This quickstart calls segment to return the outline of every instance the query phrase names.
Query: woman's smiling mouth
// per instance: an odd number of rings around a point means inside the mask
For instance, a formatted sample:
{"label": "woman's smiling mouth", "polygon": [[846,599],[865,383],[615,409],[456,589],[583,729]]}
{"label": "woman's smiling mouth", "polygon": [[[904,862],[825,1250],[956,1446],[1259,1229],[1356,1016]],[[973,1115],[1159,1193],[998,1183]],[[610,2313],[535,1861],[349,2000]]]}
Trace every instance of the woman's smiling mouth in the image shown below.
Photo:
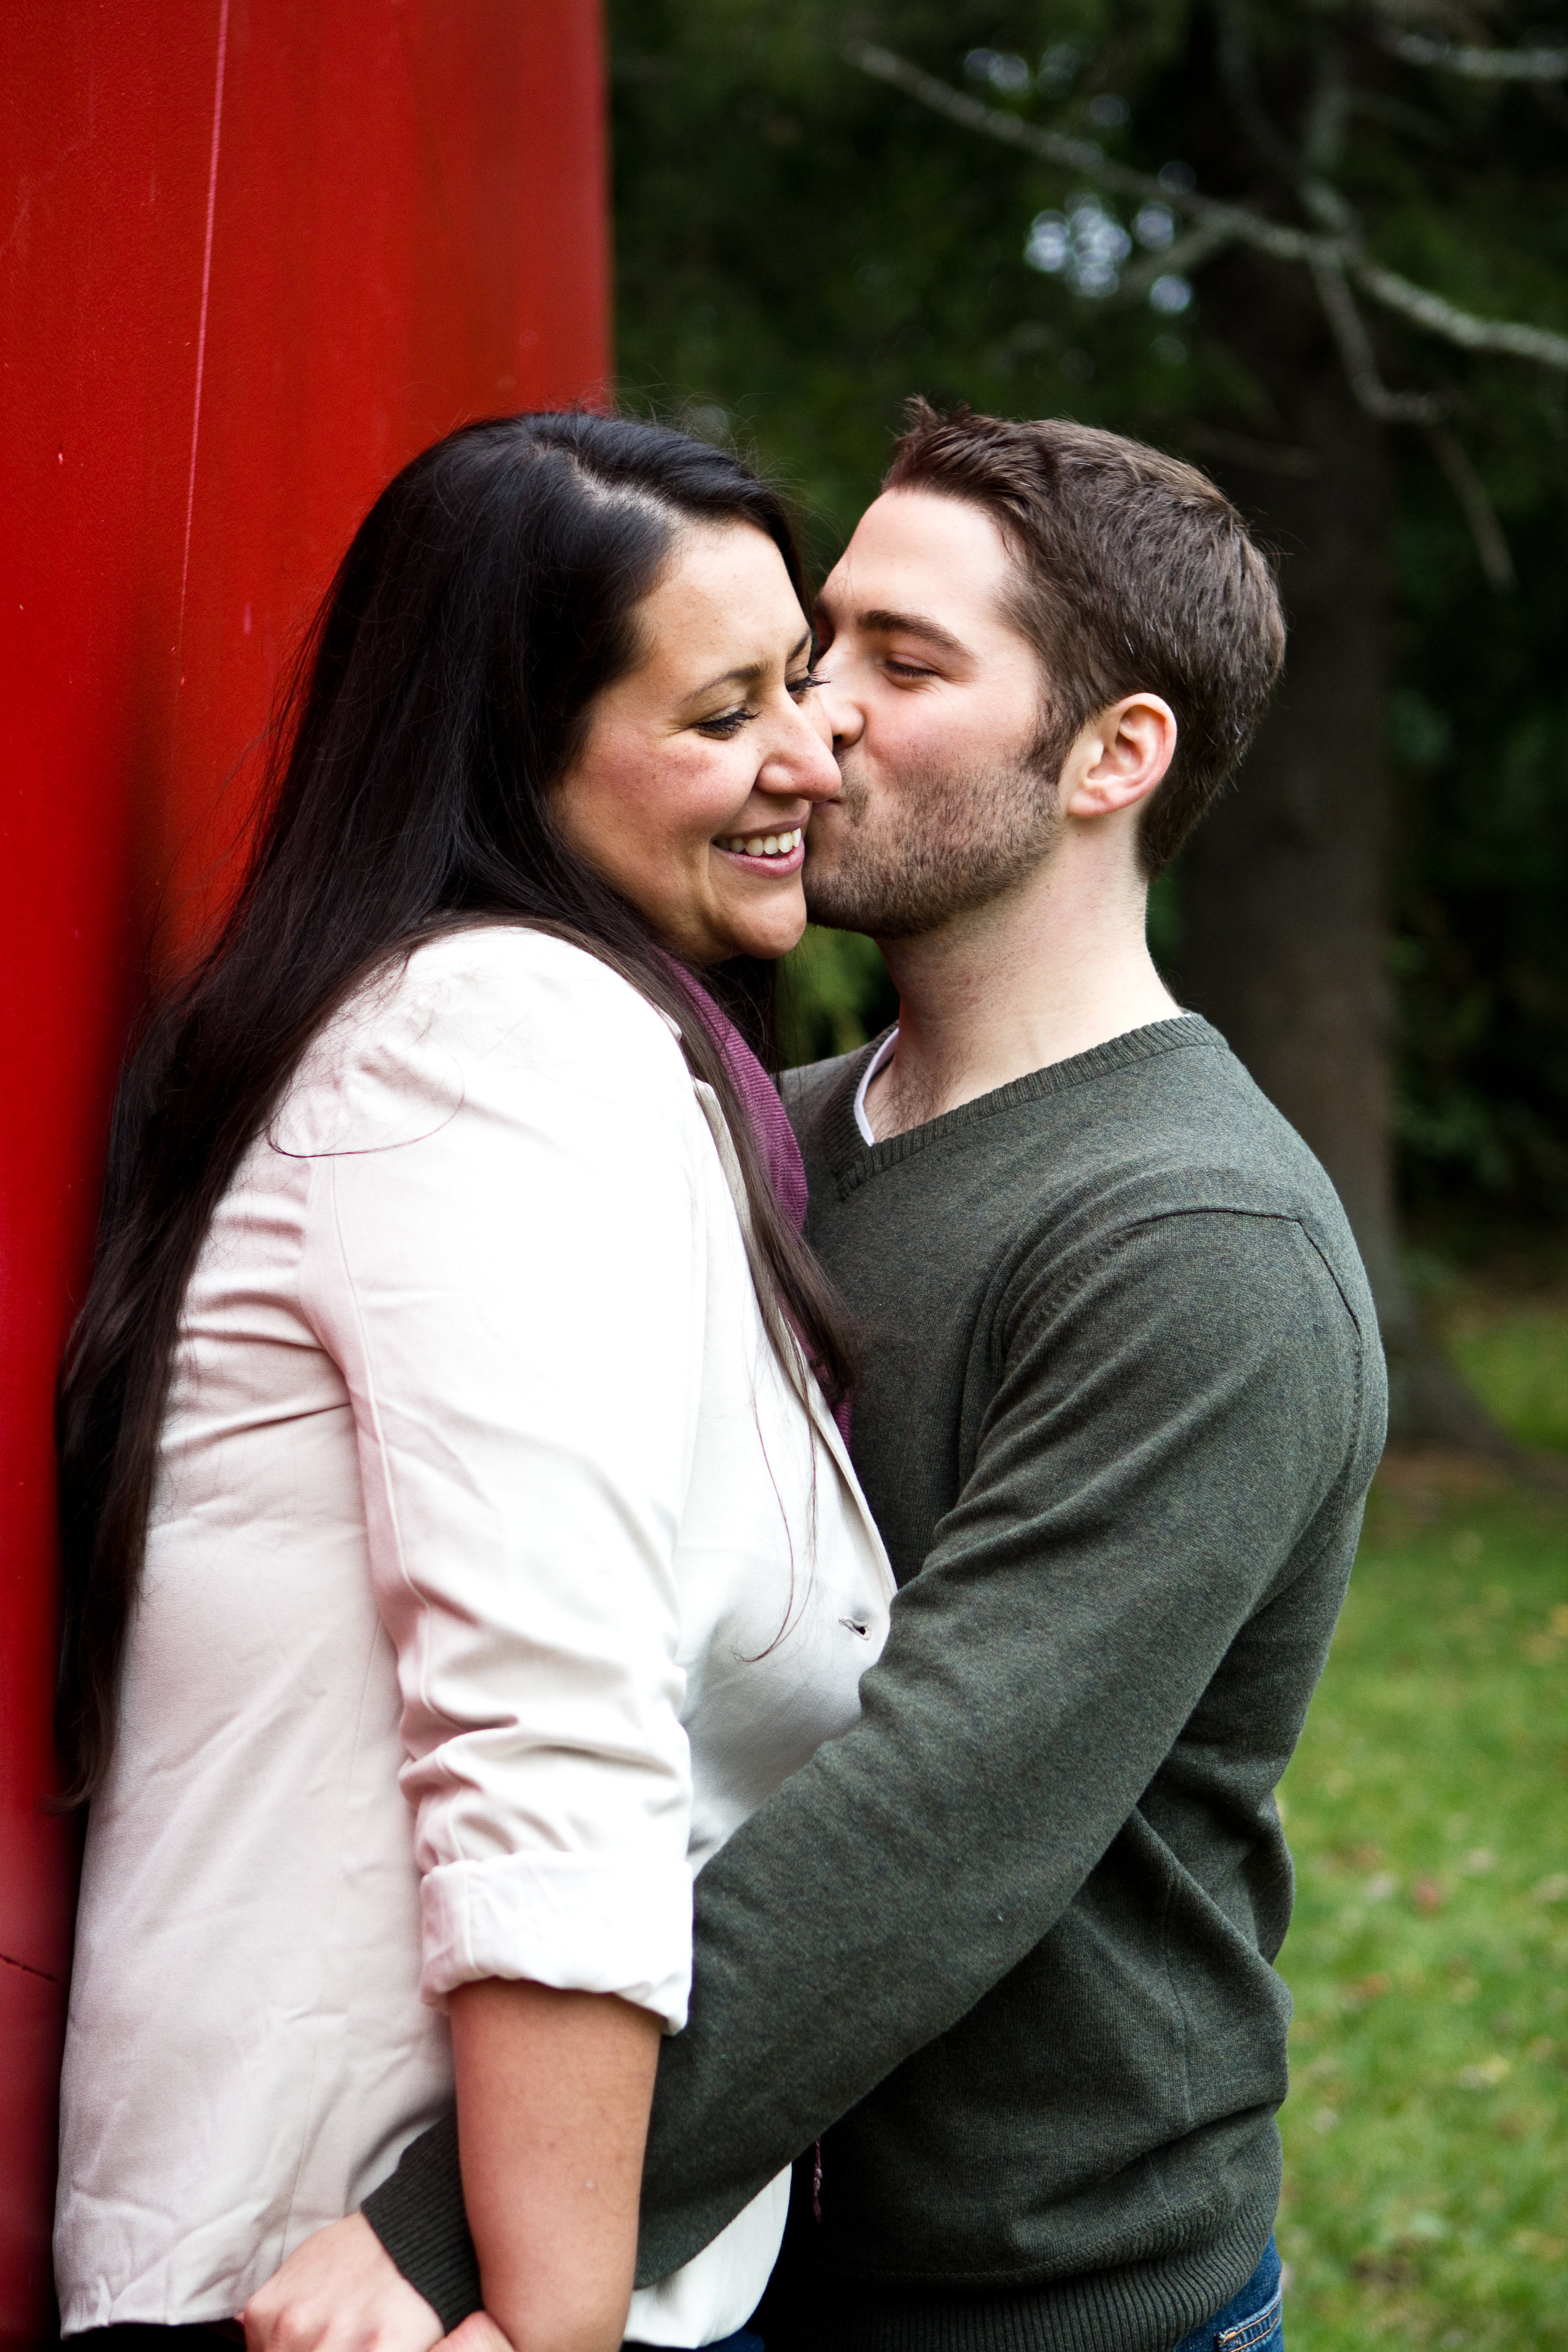
{"label": "woman's smiling mouth", "polygon": [[804,862],[804,827],[798,825],[789,828],[716,837],[712,845],[751,869],[776,875],[794,874]]}

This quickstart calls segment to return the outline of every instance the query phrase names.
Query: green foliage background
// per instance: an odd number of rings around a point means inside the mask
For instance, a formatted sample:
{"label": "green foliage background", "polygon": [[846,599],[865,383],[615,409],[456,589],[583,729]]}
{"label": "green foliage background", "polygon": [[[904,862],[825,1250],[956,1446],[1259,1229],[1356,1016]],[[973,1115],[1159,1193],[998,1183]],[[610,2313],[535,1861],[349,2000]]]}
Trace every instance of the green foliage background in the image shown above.
{"label": "green foliage background", "polygon": [[[1070,413],[1205,459],[1221,435],[1274,438],[1277,427],[1226,343],[1223,277],[1203,275],[1174,334],[1142,303],[1086,300],[1022,261],[1029,221],[1072,193],[1062,175],[942,121],[841,62],[838,44],[858,32],[963,87],[965,53],[982,46],[1038,62],[1047,45],[1079,44],[1080,68],[1061,90],[989,100],[1081,134],[1097,95],[1125,100],[1127,124],[1092,134],[1142,168],[1200,159],[1214,194],[1249,191],[1247,159],[1226,165],[1211,8],[1194,0],[890,0],[852,16],[826,0],[611,0],[621,384],[626,397],[737,444],[795,491],[824,567],[875,489],[909,392],[1016,414]],[[1300,1908],[1281,1963],[1298,2000],[1281,2245],[1292,2265],[1291,2341],[1325,2352],[1379,2343],[1449,2347],[1568,2347],[1568,2235],[1561,2196],[1568,2059],[1563,1702],[1568,1659],[1568,1511],[1538,1493],[1415,1485],[1378,1498],[1342,1635],[1284,1798],[1300,1867]],[[1458,430],[1499,507],[1521,583],[1506,597],[1486,588],[1466,522],[1417,436],[1397,437],[1396,680],[1387,720],[1396,811],[1391,931],[1400,1014],[1398,1110],[1405,1189],[1446,1244],[1506,1222],[1561,1222],[1568,1154],[1568,588],[1561,551],[1568,509],[1568,436],[1561,383],[1378,329],[1388,380],[1452,387]],[[1568,109],[1560,94],[1479,89],[1387,70],[1381,112],[1354,120],[1342,178],[1391,263],[1479,310],[1568,328]],[[1527,1445],[1568,1446],[1563,1281],[1533,1256],[1496,1298],[1429,1267],[1447,1339],[1500,1422]],[[867,941],[814,932],[797,958],[785,1034],[794,1057],[844,1050],[891,1011],[879,961]],[[1249,11],[1278,88],[1325,26],[1365,45],[1368,16],[1338,0],[1254,0]],[[1180,873],[1155,906],[1156,952],[1180,943]],[[1499,39],[1516,28],[1506,0],[1483,20]],[[1550,0],[1525,30],[1563,37]]]}
{"label": "green foliage background", "polygon": [[[625,396],[739,446],[797,493],[816,562],[829,562],[879,480],[903,398],[912,390],[1008,413],[1069,413],[1204,458],[1232,436],[1270,438],[1271,420],[1226,343],[1223,272],[1196,277],[1196,301],[1180,321],[1156,320],[1143,301],[1090,300],[1023,262],[1030,219],[1071,193],[1063,174],[942,121],[845,64],[839,46],[852,33],[879,41],[958,85],[973,48],[1078,60],[1052,87],[986,100],[1084,135],[1146,171],[1195,155],[1213,194],[1247,193],[1257,176],[1216,95],[1215,15],[1194,0],[898,0],[852,14],[824,0],[610,0],[620,376]],[[1398,686],[1388,718],[1399,809],[1391,928],[1401,1016],[1399,1125],[1406,1190],[1416,1203],[1451,1217],[1560,1219],[1568,1163],[1568,930],[1560,915],[1568,872],[1568,589],[1560,551],[1568,513],[1568,429],[1561,380],[1509,362],[1474,358],[1379,325],[1391,381],[1447,385],[1458,402],[1455,421],[1508,530],[1521,584],[1501,597],[1484,585],[1466,521],[1418,436],[1398,441]],[[1341,184],[1364,212],[1382,257],[1481,312],[1568,326],[1568,110],[1561,92],[1482,87],[1368,59],[1369,17],[1342,0],[1259,0],[1248,10],[1273,90],[1306,89],[1324,30],[1348,42],[1373,97],[1350,121]],[[832,1051],[886,1017],[886,990],[862,950],[813,946],[796,984],[795,1051]],[[1160,916],[1166,945],[1179,935],[1180,877]],[[1125,102],[1127,121],[1106,128],[1089,110],[1109,95]],[[1507,6],[1488,16],[1497,38],[1518,35]]]}

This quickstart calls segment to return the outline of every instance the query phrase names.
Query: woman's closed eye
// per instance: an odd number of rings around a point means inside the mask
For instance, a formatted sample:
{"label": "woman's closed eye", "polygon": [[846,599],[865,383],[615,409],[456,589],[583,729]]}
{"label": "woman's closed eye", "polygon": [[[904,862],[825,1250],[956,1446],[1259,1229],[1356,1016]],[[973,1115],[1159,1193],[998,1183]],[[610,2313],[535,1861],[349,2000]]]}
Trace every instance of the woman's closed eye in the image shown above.
{"label": "woman's closed eye", "polygon": [[[742,705],[696,723],[696,731],[715,740],[731,740],[761,714],[751,705]],[[808,670],[785,680],[785,690],[795,702],[801,702],[809,691],[820,686],[822,681],[814,671]]]}
{"label": "woman's closed eye", "polygon": [[755,710],[746,706],[739,707],[696,723],[696,731],[712,739],[725,740],[731,739],[758,715]]}

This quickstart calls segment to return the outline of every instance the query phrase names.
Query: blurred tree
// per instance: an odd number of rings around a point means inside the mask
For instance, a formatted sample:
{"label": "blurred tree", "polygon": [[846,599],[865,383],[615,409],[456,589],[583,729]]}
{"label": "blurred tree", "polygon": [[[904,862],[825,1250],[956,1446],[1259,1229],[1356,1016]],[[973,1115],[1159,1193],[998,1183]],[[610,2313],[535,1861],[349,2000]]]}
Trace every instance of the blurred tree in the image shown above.
{"label": "blurred tree", "polygon": [[[1506,5],[1473,22],[1444,6],[1228,0],[891,0],[849,25],[824,0],[615,0],[623,366],[632,390],[689,398],[696,429],[751,436],[839,532],[874,488],[900,395],[912,388],[1005,411],[1065,409],[1186,451],[1216,475],[1279,550],[1293,634],[1286,682],[1237,794],[1202,827],[1162,908],[1185,998],[1209,1012],[1335,1176],[1366,1254],[1391,1354],[1401,1433],[1485,1441],[1477,1408],[1425,1345],[1395,1241],[1389,962],[1390,710],[1404,819],[1398,854],[1409,1081],[1398,1122],[1415,1166],[1526,1194],[1553,1165],[1568,1091],[1562,1037],[1543,1034],[1564,994],[1563,951],[1499,937],[1491,957],[1467,927],[1489,858],[1493,929],[1547,866],[1539,820],[1563,804],[1548,634],[1511,665],[1472,651],[1518,638],[1514,562],[1488,482],[1512,520],[1568,488],[1563,404],[1566,43],[1508,41]],[[1483,711],[1508,739],[1509,812],[1463,738]],[[1563,599],[1541,531],[1552,623]],[[1478,624],[1476,576],[1500,600]],[[1423,667],[1446,638],[1448,664],[1438,681]],[[1509,1047],[1508,998],[1527,1021]]]}
{"label": "blurred tree", "polygon": [[874,943],[861,935],[811,927],[785,965],[779,1005],[779,1040],[786,1067],[850,1051],[897,1018],[898,998]]}

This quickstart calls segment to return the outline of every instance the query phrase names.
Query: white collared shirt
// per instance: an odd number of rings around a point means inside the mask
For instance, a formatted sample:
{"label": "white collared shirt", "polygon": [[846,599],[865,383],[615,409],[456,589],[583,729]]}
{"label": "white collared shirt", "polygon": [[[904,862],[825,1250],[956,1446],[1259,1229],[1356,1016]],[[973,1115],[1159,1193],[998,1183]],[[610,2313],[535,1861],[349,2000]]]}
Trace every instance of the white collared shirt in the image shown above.
{"label": "white collared shirt", "polygon": [[893,1055],[898,1044],[899,1029],[896,1024],[870,1057],[857,1086],[853,1106],[854,1116],[859,1134],[868,1147],[874,1147],[878,1139],[869,1119],[867,1100],[870,1085]]}
{"label": "white collared shirt", "polygon": [[[622,1994],[680,2028],[689,1983],[691,1878],[751,1810],[858,1713],[858,1680],[884,1641],[893,1579],[836,1429],[815,1390],[809,1415],[766,1342],[725,1163],[729,1139],[658,1013],[595,958],[543,934],[498,924],[431,942],[358,997],[321,1034],[220,1202],[187,1293],[110,1776],[90,1815],[66,2062],[57,2261],[67,2333],[132,2320],[184,2325],[233,2315],[303,2236],[353,2208],[452,2096],[445,1995],[487,1975]],[[693,2264],[635,2300],[629,2335],[657,2344],[712,2342],[749,2315],[777,2252],[788,2194],[784,2175]]]}

